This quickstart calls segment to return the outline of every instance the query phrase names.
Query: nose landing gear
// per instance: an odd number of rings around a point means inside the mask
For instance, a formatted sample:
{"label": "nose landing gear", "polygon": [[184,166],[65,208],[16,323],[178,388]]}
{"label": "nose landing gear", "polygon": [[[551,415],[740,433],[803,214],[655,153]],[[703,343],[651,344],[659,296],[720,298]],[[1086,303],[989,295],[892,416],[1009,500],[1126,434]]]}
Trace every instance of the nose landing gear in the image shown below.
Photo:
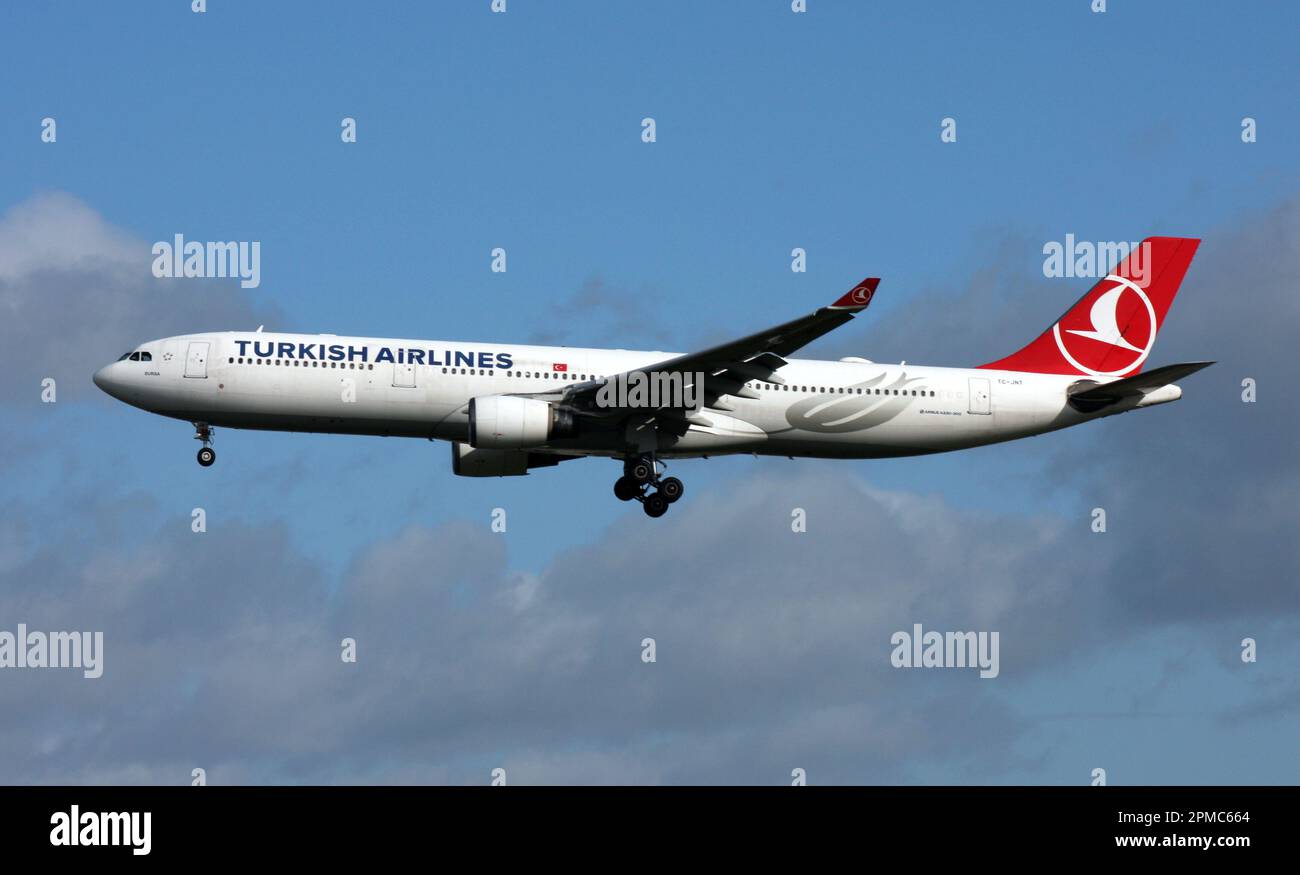
{"label": "nose landing gear", "polygon": [[624,475],[614,483],[614,495],[622,501],[637,500],[642,502],[645,513],[653,519],[666,514],[669,505],[680,499],[684,492],[683,482],[675,477],[660,478],[660,464],[651,455],[626,459],[624,465]]}
{"label": "nose landing gear", "polygon": [[197,454],[197,461],[201,467],[210,467],[215,461],[216,456],[215,452],[211,447],[213,430],[205,423],[195,423],[196,432],[195,439],[201,440],[203,445]]}

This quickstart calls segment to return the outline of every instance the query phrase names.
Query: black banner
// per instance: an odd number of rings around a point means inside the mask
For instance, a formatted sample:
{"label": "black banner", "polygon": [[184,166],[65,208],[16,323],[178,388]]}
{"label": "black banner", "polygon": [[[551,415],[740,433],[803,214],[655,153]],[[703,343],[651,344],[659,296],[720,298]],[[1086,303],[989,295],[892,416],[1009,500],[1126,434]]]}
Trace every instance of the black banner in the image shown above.
{"label": "black banner", "polygon": [[1226,863],[1254,850],[1280,852],[1288,846],[1300,796],[1296,788],[1061,787],[814,787],[706,788],[386,787],[0,787],[5,853],[50,858],[158,858],[181,861],[280,857],[327,862],[384,853],[462,850],[541,861],[558,854],[579,857],[611,844],[637,856],[661,855],[668,860],[723,850],[731,858],[817,852],[848,845],[864,858],[890,849],[921,848],[927,857],[997,853],[999,860],[1100,854],[1182,862],[1196,856]]}

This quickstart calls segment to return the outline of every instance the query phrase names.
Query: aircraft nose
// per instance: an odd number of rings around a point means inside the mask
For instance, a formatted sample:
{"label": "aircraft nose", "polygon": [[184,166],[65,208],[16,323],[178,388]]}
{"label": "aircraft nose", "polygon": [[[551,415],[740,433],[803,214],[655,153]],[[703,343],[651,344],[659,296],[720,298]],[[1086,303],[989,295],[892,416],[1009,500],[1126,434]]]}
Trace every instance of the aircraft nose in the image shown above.
{"label": "aircraft nose", "polygon": [[120,381],[112,375],[113,364],[109,364],[101,368],[94,373],[92,378],[95,385],[107,394],[115,398],[121,398]]}

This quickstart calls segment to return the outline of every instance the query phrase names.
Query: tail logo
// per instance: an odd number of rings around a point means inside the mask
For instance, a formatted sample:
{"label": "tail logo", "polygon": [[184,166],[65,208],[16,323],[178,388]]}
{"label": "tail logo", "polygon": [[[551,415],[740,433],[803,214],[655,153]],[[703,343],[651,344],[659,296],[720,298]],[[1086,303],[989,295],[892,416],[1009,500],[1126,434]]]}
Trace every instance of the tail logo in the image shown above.
{"label": "tail logo", "polygon": [[1122,376],[1134,370],[1145,361],[1154,345],[1157,325],[1155,310],[1144,289],[1129,279],[1110,274],[1105,278],[1114,284],[1095,299],[1086,315],[1073,310],[1053,326],[1055,341],[1063,357],[1078,371],[1095,376]]}
{"label": "tail logo", "polygon": [[869,303],[873,294],[873,290],[863,285],[854,288],[850,294],[851,301],[857,305],[865,305]]}

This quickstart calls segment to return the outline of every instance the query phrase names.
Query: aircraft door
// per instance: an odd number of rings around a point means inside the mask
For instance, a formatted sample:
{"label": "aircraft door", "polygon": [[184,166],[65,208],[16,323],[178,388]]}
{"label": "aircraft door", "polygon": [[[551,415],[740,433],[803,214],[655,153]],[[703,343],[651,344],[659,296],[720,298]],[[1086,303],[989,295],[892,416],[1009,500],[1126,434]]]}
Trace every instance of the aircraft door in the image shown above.
{"label": "aircraft door", "polygon": [[990,381],[986,378],[969,378],[969,402],[968,413],[973,414],[986,415],[991,414]]}
{"label": "aircraft door", "polygon": [[416,384],[415,379],[415,365],[408,363],[394,363],[393,387],[402,388],[414,388]]}
{"label": "aircraft door", "polygon": [[184,373],[185,378],[207,378],[206,365],[208,356],[209,342],[189,342]]}

